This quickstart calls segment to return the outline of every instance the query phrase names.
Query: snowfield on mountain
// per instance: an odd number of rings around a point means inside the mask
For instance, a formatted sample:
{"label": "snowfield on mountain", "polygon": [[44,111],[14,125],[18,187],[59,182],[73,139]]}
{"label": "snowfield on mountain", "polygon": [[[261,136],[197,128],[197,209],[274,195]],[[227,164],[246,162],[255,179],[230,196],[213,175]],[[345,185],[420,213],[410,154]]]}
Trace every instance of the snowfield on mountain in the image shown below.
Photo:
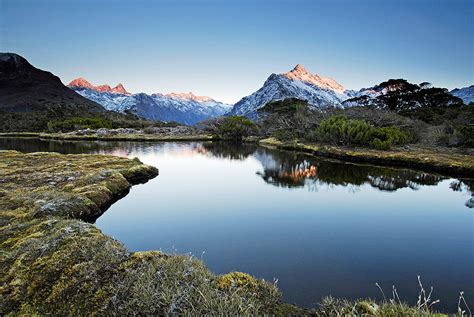
{"label": "snowfield on mountain", "polygon": [[470,85],[472,86],[462,88],[458,88],[454,89],[450,92],[452,95],[462,99],[465,104],[467,105],[474,102],[474,85]]}
{"label": "snowfield on mountain", "polygon": [[279,74],[271,74],[260,89],[250,95],[243,98],[235,104],[230,113],[233,115],[244,115],[248,117],[253,118],[257,116],[257,110],[261,108],[271,101],[287,99],[288,98],[295,98],[307,101],[309,105],[315,108],[324,109],[330,107],[342,107],[342,101],[351,97],[354,92],[345,90],[344,87],[333,79],[312,74],[299,64],[295,68],[287,73]]}
{"label": "snowfield on mountain", "polygon": [[101,105],[108,110],[120,112],[131,112],[146,119],[164,121],[168,122],[173,121],[189,125],[193,125],[200,121],[213,117],[219,116],[224,114],[230,110],[231,105],[216,101],[209,97],[201,96],[197,96],[191,93],[149,94],[142,93],[132,94],[126,91],[122,84],[118,84],[116,87],[112,88],[108,85],[94,86],[81,77],[72,81],[68,86],[84,97],[94,101]]}

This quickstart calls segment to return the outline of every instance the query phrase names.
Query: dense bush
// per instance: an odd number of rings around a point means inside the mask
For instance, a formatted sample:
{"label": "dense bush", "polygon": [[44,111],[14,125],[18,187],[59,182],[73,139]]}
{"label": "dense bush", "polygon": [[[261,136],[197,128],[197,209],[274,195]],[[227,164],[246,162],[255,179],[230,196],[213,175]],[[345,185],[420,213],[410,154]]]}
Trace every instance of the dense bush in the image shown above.
{"label": "dense bush", "polygon": [[306,101],[295,98],[288,98],[286,99],[273,101],[269,102],[264,106],[258,110],[258,114],[276,114],[293,115],[297,112],[301,110],[305,110],[308,108],[308,104]]}
{"label": "dense bush", "polygon": [[258,129],[256,124],[249,119],[245,117],[241,116],[231,116],[229,117],[219,117],[206,120],[200,123],[197,128],[205,131],[208,133],[216,135],[223,139],[236,140],[242,140],[243,137],[254,135],[258,133]]}
{"label": "dense bush", "polygon": [[63,120],[48,121],[48,132],[60,132],[58,131],[66,132],[75,130],[80,129],[88,129],[86,128],[92,129],[105,128],[112,129],[112,121],[108,120],[101,117],[74,117]]}
{"label": "dense bush", "polygon": [[461,147],[470,148],[474,147],[474,124],[456,125],[447,123],[438,127],[436,135],[436,145],[451,147]]}
{"label": "dense bush", "polygon": [[321,121],[321,123],[312,136],[313,140],[321,141],[341,145],[355,145],[370,146],[379,149],[388,149],[393,145],[398,145],[410,142],[412,138],[409,134],[396,127],[375,127],[363,120],[352,120],[340,115],[336,115]]}
{"label": "dense bush", "polygon": [[474,147],[474,125],[463,125],[465,126],[458,127],[459,139],[459,145],[467,147]]}
{"label": "dense bush", "polygon": [[[0,132],[40,132],[51,131],[50,128],[54,129],[53,132],[61,130],[66,132],[69,124],[66,122],[64,127],[59,127],[61,122],[79,118],[92,118],[91,125],[101,127],[109,127],[110,125],[101,126],[101,124],[97,125],[99,121],[103,120],[111,122],[113,128],[130,128],[141,129],[147,127],[177,126],[181,124],[174,122],[166,122],[146,120],[132,113],[120,113],[112,111],[106,111],[98,113],[83,112],[67,109],[69,111],[44,111],[22,112],[8,112],[0,111]],[[78,127],[83,126],[80,121]]]}
{"label": "dense bush", "polygon": [[294,98],[289,98],[287,99],[269,102],[265,106],[258,110],[259,116],[259,123],[260,129],[264,135],[276,137],[281,140],[288,140],[302,138],[306,138],[308,132],[316,127],[321,119],[322,115],[321,111],[312,110],[306,101]]}
{"label": "dense bush", "polygon": [[405,132],[404,132],[397,127],[382,127],[378,128],[373,128],[371,137],[374,139],[368,144],[378,149],[389,149],[393,145],[400,145],[408,143],[412,140],[411,136]]}
{"label": "dense bush", "polygon": [[218,131],[219,135],[224,138],[233,139],[237,140],[242,138],[256,133],[257,129],[256,124],[247,118],[242,116],[232,116],[226,118],[223,123],[223,124],[219,126]]}
{"label": "dense bush", "polygon": [[432,125],[440,125],[447,122],[468,121],[470,117],[474,114],[474,110],[472,107],[464,105],[451,105],[453,106],[446,107],[438,106],[422,107],[400,111],[399,114],[408,117],[418,120],[420,120]]}
{"label": "dense bush", "polygon": [[0,111],[0,132],[41,132],[45,130],[48,121],[52,119],[49,118],[49,113],[45,111],[23,112],[4,112]]}

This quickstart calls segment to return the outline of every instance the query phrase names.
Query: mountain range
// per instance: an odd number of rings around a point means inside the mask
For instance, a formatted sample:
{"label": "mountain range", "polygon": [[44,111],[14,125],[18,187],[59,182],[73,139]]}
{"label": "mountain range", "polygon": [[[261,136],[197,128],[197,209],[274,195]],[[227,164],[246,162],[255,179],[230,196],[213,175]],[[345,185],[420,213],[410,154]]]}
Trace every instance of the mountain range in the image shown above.
{"label": "mountain range", "polygon": [[[474,98],[474,86],[453,90],[450,94],[444,89],[432,87],[431,83],[412,84],[402,79],[392,79],[369,88],[363,88],[358,91],[346,89],[334,79],[311,73],[298,63],[291,71],[281,74],[271,74],[260,89],[250,95],[243,98],[235,104],[229,114],[234,115],[242,115],[252,118],[257,118],[257,111],[272,101],[294,98],[306,101],[312,109],[343,108],[354,106],[374,106],[378,108],[390,109],[394,108],[393,103],[399,101],[398,108],[422,107],[428,105],[441,105],[446,106],[463,102],[468,105]],[[459,97],[462,101],[456,98]]]}
{"label": "mountain range", "polygon": [[120,112],[130,112],[146,119],[164,121],[173,121],[189,125],[193,125],[201,121],[209,118],[223,115],[230,110],[231,106],[208,97],[202,96],[197,96],[192,93],[174,93],[164,94],[160,93],[148,94],[143,93],[131,94],[120,84],[112,88],[108,84],[95,86],[83,78],[78,78],[70,82],[68,86],[79,94],[102,105],[105,109]]}
{"label": "mountain range", "polygon": [[69,82],[69,88],[63,85],[59,78],[49,72],[35,68],[25,58],[13,53],[0,53],[0,112],[5,120],[17,120],[15,113],[36,113],[29,116],[26,124],[38,124],[37,129],[41,129],[49,118],[57,118],[104,112],[134,114],[147,119],[161,121],[174,121],[190,125],[209,118],[224,115],[242,115],[256,119],[258,110],[271,101],[295,98],[306,101],[313,109],[342,108],[357,106],[373,106],[397,111],[433,105],[470,104],[474,99],[474,86],[451,90],[448,94],[447,89],[433,88],[430,83],[412,84],[402,79],[392,79],[375,86],[357,91],[346,89],[334,79],[311,73],[301,65],[297,65],[288,72],[280,74],[271,74],[260,89],[242,99],[232,106],[215,100],[209,97],[197,96],[191,93],[159,93],[149,94],[128,92],[121,83],[113,87],[107,84],[95,86],[82,77]]}

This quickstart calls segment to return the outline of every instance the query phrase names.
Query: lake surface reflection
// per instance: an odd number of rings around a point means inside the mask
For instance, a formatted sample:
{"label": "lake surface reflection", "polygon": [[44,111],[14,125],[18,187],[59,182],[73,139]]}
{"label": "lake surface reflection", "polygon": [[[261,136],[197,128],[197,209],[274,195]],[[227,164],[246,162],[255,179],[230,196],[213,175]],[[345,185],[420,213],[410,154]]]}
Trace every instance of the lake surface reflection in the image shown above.
{"label": "lake surface reflection", "polygon": [[375,286],[376,281],[390,294],[394,284],[403,300],[413,303],[417,301],[417,275],[421,275],[425,285],[434,287],[433,298],[442,300],[437,309],[456,310],[459,291],[464,290],[469,301],[474,299],[474,211],[471,198],[473,181],[456,179],[411,170],[352,164],[322,159],[296,153],[265,149],[254,145],[209,142],[179,143],[89,142],[66,142],[0,138],[0,149],[15,149],[25,151],[55,151],[65,153],[100,153],[134,157],[159,168],[160,175],[146,184],[135,186],[127,196],[113,205],[95,224],[106,233],[123,242],[131,250],[161,249],[166,252],[191,253],[204,260],[211,270],[219,274],[234,270],[246,272],[268,280],[276,278],[286,300],[310,307],[327,295],[352,298],[369,297],[381,299],[381,294]]}

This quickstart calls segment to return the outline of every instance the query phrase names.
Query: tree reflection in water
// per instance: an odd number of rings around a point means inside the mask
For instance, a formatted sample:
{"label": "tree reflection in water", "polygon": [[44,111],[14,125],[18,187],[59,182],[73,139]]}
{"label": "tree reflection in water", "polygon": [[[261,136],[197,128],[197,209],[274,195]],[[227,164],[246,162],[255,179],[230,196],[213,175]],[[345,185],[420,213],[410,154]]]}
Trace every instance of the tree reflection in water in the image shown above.
{"label": "tree reflection in water", "polygon": [[[422,186],[434,186],[448,177],[407,169],[394,168],[348,163],[335,160],[322,159],[300,153],[268,149],[259,147],[253,144],[221,142],[207,142],[202,144],[206,154],[219,158],[225,158],[233,160],[243,160],[251,156],[257,159],[262,165],[264,171],[256,173],[267,183],[275,186],[291,188],[306,187],[310,190],[317,190],[319,184],[332,186],[337,185],[347,186],[354,190],[359,186],[366,184],[383,191],[395,191],[402,188],[418,189]],[[450,186],[452,190],[472,193],[473,180],[462,179],[453,181]],[[465,204],[470,208],[474,207],[474,197]]]}
{"label": "tree reflection in water", "polygon": [[471,198],[466,201],[465,205],[469,208],[474,208],[474,194],[473,190],[474,186],[474,180],[472,179],[466,179],[462,180],[456,180],[452,182],[451,181],[450,187],[453,191],[468,192],[472,193],[471,194]]}
{"label": "tree reflection in water", "polygon": [[[447,177],[413,170],[346,163],[334,160],[323,159],[299,153],[261,148],[254,144],[226,142],[132,142],[66,141],[40,140],[36,138],[0,138],[0,148],[18,150],[24,152],[50,151],[64,153],[96,153],[111,154],[121,156],[132,156],[138,153],[178,152],[184,155],[207,155],[221,159],[244,160],[252,156],[261,163],[263,170],[256,173],[267,183],[276,186],[290,188],[305,187],[310,190],[316,191],[319,185],[342,186],[355,190],[360,186],[366,184],[383,191],[395,191],[402,188],[418,189],[422,186],[436,185]],[[459,179],[451,182],[450,187],[454,191],[464,192],[473,194],[474,181],[470,179]],[[466,207],[474,208],[474,195],[466,203]]]}
{"label": "tree reflection in water", "polygon": [[[277,186],[290,188],[295,187],[306,187],[310,190],[318,190],[318,184],[347,186],[352,190],[364,184],[369,184],[373,187],[385,191],[395,191],[402,188],[418,189],[422,186],[434,186],[448,177],[406,169],[402,169],[347,163],[331,160],[320,159],[307,155],[262,149],[258,148],[254,155],[262,164],[263,172],[257,172],[266,183]],[[455,191],[471,193],[471,198],[466,201],[465,205],[470,208],[474,208],[474,195],[472,190],[474,183],[473,179],[460,179],[452,182],[450,188]]]}
{"label": "tree reflection in water", "polygon": [[213,156],[217,158],[224,158],[234,160],[244,160],[250,156],[256,151],[258,147],[254,144],[250,143],[234,142],[205,142],[201,144],[206,151],[206,152]]}

